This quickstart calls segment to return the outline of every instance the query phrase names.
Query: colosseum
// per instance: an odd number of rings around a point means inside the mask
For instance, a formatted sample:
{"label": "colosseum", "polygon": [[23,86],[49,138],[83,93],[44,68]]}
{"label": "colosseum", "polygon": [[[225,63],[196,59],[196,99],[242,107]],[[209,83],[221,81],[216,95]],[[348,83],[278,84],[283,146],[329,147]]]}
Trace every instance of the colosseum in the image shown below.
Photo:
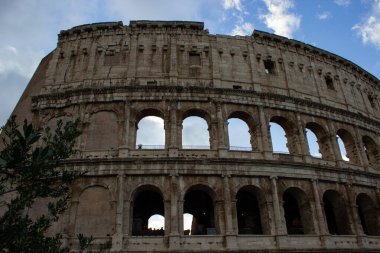
{"label": "colosseum", "polygon": [[[14,111],[18,118],[27,118],[38,126],[51,125],[59,119],[65,120],[80,118],[82,133],[78,140],[78,154],[65,162],[65,166],[88,173],[73,185],[70,207],[52,230],[62,233],[65,245],[75,246],[77,233],[93,235],[97,243],[112,240],[112,252],[380,252],[380,125],[379,80],[355,64],[337,55],[298,41],[256,30],[249,36],[210,35],[202,22],[170,21],[131,21],[128,26],[118,21],[77,26],[59,33],[57,47],[42,60]],[[164,145],[143,145],[138,142],[139,122],[152,115],[164,121]],[[205,146],[189,146],[184,143],[183,121],[191,117],[206,121],[209,144]],[[232,118],[242,121],[249,128],[248,147],[230,146],[229,123]],[[278,125],[285,133],[287,152],[276,152],[270,126]],[[157,230],[148,227],[149,219],[154,215],[164,217],[163,227]],[[316,137],[319,155],[311,154],[307,132]],[[192,216],[191,229],[184,229],[184,214]]]}

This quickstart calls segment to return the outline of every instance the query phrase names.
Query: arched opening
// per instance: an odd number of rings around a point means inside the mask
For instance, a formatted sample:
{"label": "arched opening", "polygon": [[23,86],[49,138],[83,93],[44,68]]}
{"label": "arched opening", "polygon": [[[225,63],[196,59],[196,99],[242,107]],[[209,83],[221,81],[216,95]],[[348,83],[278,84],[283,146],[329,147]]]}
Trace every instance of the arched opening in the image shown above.
{"label": "arched opening", "polygon": [[155,221],[155,222],[159,223],[159,218],[155,215],[165,216],[164,211],[164,202],[161,194],[159,190],[152,186],[144,186],[139,188],[135,194],[135,197],[133,203],[133,207],[132,215],[133,213],[132,235],[135,236],[163,236],[164,232],[165,226],[161,226],[160,229],[149,228],[149,219],[153,218],[151,222]]}
{"label": "arched opening", "polygon": [[204,186],[195,186],[188,190],[184,198],[184,212],[192,215],[193,217],[191,227],[191,235],[212,235],[217,234],[215,225],[214,202],[209,193],[206,193],[211,190]]}
{"label": "arched opening", "polygon": [[356,203],[358,209],[358,213],[361,223],[364,234],[374,236],[379,236],[380,234],[380,214],[373,201],[369,196],[363,193],[362,193],[357,196]]}
{"label": "arched opening", "polygon": [[256,143],[257,137],[256,139],[255,126],[252,116],[245,112],[241,111],[235,111],[230,114],[227,121],[228,125],[228,129],[229,145],[230,150],[234,150],[249,151],[257,149],[258,144]]}
{"label": "arched opening", "polygon": [[162,118],[155,116],[144,116],[138,123],[137,127],[136,146],[137,149],[165,149],[165,136],[164,121]]}
{"label": "arched opening", "polygon": [[328,227],[329,233],[335,235],[348,235],[352,234],[350,226],[348,220],[348,216],[345,202],[342,196],[337,192],[333,190],[328,190],[324,193],[323,197],[324,209],[326,220]]}
{"label": "arched opening", "polygon": [[284,213],[286,224],[288,234],[314,234],[314,227],[311,207],[307,196],[305,192],[298,188],[292,187],[284,191],[283,198],[283,203]]}
{"label": "arched opening", "polygon": [[353,163],[357,164],[358,162],[357,150],[356,149],[354,140],[351,134],[347,131],[343,129],[339,129],[337,132],[337,139],[341,154],[343,160]]}
{"label": "arched opening", "polygon": [[306,124],[306,135],[309,147],[309,151],[311,156],[328,160],[332,160],[333,158],[333,154],[332,150],[330,146],[329,137],[327,133],[324,129],[323,127],[318,124],[313,122],[310,122]]}
{"label": "arched opening", "polygon": [[149,231],[154,235],[160,236],[164,235],[165,220],[164,216],[157,214],[153,214],[148,220],[148,231]]}
{"label": "arched opening", "polygon": [[193,215],[188,213],[184,213],[183,217],[183,221],[184,229],[183,227],[184,233],[184,235],[192,235],[192,230],[191,232],[193,220]]}
{"label": "arched opening", "polygon": [[322,155],[319,150],[318,138],[317,137],[315,133],[311,130],[307,128],[306,129],[306,135],[309,148],[309,152],[311,156],[318,158],[321,158],[322,156]]}
{"label": "arched opening", "polygon": [[243,120],[235,118],[231,118],[229,119],[228,120],[228,129],[229,145],[229,149],[231,150],[250,151],[252,150],[252,146],[250,142],[251,138],[250,131],[248,126]]}
{"label": "arched opening", "polygon": [[[238,224],[238,234],[263,234],[267,220],[264,220],[265,215],[262,209],[266,208],[266,204],[263,198],[262,193],[258,188],[254,187],[247,186],[239,190],[236,196],[236,204]],[[262,212],[264,215],[262,218]]]}
{"label": "arched opening", "polygon": [[95,186],[87,188],[83,191],[79,198],[78,204],[78,208],[76,213],[75,226],[75,234],[82,234],[91,235],[95,236],[102,237],[112,236],[115,232],[115,225],[116,211],[114,206],[112,203],[108,189],[101,186]]}
{"label": "arched opening", "polygon": [[363,146],[367,159],[369,163],[372,167],[378,168],[378,149],[376,144],[373,139],[368,136],[363,136],[362,140],[363,144]]}
{"label": "arched opening", "polygon": [[101,150],[114,149],[118,148],[118,124],[117,117],[115,113],[110,111],[102,111],[95,113],[91,116],[90,123],[87,133],[86,150]]}
{"label": "arched opening", "polygon": [[272,143],[272,148],[273,152],[278,153],[282,153],[289,154],[288,143],[288,142],[284,128],[280,125],[274,122],[270,122],[270,132]]}
{"label": "arched opening", "polygon": [[210,149],[210,141],[209,128],[206,120],[198,116],[189,116],[184,119],[182,125],[183,123],[182,138],[182,149]]}

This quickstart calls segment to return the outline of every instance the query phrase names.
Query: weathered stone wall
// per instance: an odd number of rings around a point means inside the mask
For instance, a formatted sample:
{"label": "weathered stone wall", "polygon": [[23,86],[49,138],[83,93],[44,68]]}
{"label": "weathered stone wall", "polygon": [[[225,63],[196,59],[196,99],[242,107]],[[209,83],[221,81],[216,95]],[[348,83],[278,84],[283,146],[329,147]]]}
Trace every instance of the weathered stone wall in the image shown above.
{"label": "weathered stone wall", "polygon": [[[361,252],[380,252],[380,163],[379,159],[380,127],[379,81],[361,68],[341,57],[303,43],[258,31],[247,37],[236,36],[210,35],[200,22],[132,21],[129,26],[114,22],[79,26],[60,33],[57,48],[44,60],[36,77],[17,106],[15,112],[28,112],[37,125],[51,124],[58,118],[77,118],[81,120],[83,133],[78,142],[79,154],[65,164],[76,170],[85,170],[89,173],[74,185],[72,202],[68,211],[56,227],[62,229],[66,243],[75,244],[75,233],[91,233],[101,242],[111,237],[114,251],[120,252],[181,251],[226,251],[247,252],[257,250],[304,252],[311,251],[330,252],[334,250]],[[212,235],[185,235],[183,228],[183,214],[186,210],[186,197],[189,192],[204,192],[212,201]],[[156,210],[166,218],[163,235],[151,237],[136,235],[133,229],[137,215],[134,208],[142,192],[151,193],[163,203],[163,210]],[[159,116],[165,121],[165,146],[160,149],[136,149],[137,124],[144,116]],[[182,121],[189,116],[199,116],[207,121],[210,137],[210,150],[184,149],[182,145]],[[251,136],[252,151],[233,150],[229,145],[227,119],[238,118],[247,123]],[[260,224],[260,232],[244,233],[240,224],[244,221],[240,193],[253,198],[260,217],[249,224]],[[275,122],[282,126],[288,139],[289,154],[273,153],[269,122]],[[312,157],[309,153],[305,128],[311,129],[317,136],[322,158]],[[350,161],[343,161],[337,142],[337,133],[344,142]]]}

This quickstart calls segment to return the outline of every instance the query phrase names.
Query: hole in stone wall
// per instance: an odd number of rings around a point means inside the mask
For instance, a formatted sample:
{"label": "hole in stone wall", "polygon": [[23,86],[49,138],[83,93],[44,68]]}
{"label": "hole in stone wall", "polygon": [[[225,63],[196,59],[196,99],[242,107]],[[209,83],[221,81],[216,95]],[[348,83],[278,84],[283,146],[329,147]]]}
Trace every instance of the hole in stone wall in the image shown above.
{"label": "hole in stone wall", "polygon": [[237,201],[236,204],[238,219],[238,230],[239,234],[263,234],[261,222],[261,218],[258,200],[256,196],[252,193],[245,190],[239,190],[236,197]]}
{"label": "hole in stone wall", "polygon": [[375,109],[376,109],[376,105],[374,97],[372,95],[368,95],[368,99],[372,108]]}
{"label": "hole in stone wall", "polygon": [[250,142],[251,138],[251,134],[249,130],[249,128],[246,122],[240,119],[236,118],[232,118],[228,119],[228,128],[229,146],[230,150],[252,151],[252,146]]}
{"label": "hole in stone wall", "polygon": [[380,222],[378,216],[378,211],[374,203],[371,198],[367,195],[363,193],[362,193],[357,196],[356,202],[358,213],[360,220],[360,221],[364,234],[369,235],[376,236],[380,235]]}
{"label": "hole in stone wall", "polygon": [[157,215],[164,216],[164,204],[162,196],[154,190],[149,188],[141,191],[137,193],[135,198],[133,202],[133,212],[132,235],[135,236],[153,236],[164,235],[164,231],[165,227],[163,225],[163,229],[155,230],[149,228],[149,219],[153,216]]}
{"label": "hole in stone wall", "polygon": [[352,234],[350,227],[350,224],[348,218],[345,201],[339,193],[333,190],[328,190],[324,193],[323,198],[324,210],[329,232],[330,234],[343,235],[348,235]]}
{"label": "hole in stone wall", "polygon": [[306,135],[309,148],[309,152],[311,156],[318,158],[321,158],[322,156],[322,155],[319,150],[320,150],[319,144],[318,143],[318,139],[315,133],[311,130],[307,128],[306,129]]}
{"label": "hole in stone wall", "polygon": [[274,74],[275,72],[275,65],[274,61],[269,60],[265,60],[263,61],[264,63],[264,70],[266,74]]}
{"label": "hole in stone wall", "polygon": [[165,221],[165,220],[164,216],[157,214],[153,214],[148,220],[148,229],[151,233],[153,235],[164,235]]}
{"label": "hole in stone wall", "polygon": [[201,58],[199,53],[190,52],[189,55],[189,65],[192,66],[200,66],[201,64]]}
{"label": "hole in stone wall", "polygon": [[184,199],[184,213],[188,213],[194,216],[193,217],[191,227],[191,235],[211,235],[216,234],[216,231],[214,219],[214,207],[212,198],[203,190],[194,189],[187,192]]}
{"label": "hole in stone wall", "polygon": [[331,90],[335,90],[334,83],[333,84],[333,79],[329,76],[325,76],[325,80],[327,88]]}
{"label": "hole in stone wall", "polygon": [[299,208],[298,202],[294,196],[288,192],[285,192],[283,196],[283,205],[286,224],[288,234],[304,234],[304,230],[303,225],[301,220],[301,216]]}
{"label": "hole in stone wall", "polygon": [[278,153],[282,153],[289,154],[289,150],[287,146],[288,141],[286,135],[284,128],[278,124],[274,122],[270,122],[270,132],[272,143],[272,148],[273,152]]}
{"label": "hole in stone wall", "polygon": [[184,213],[183,218],[184,231],[184,235],[190,235],[193,233],[191,232],[193,221],[193,215],[188,213]]}
{"label": "hole in stone wall", "polygon": [[363,144],[363,148],[365,152],[367,159],[370,165],[377,168],[378,166],[378,149],[376,144],[373,139],[368,136],[364,136],[362,139]]}
{"label": "hole in stone wall", "polygon": [[164,121],[162,118],[154,116],[147,116],[143,118],[138,122],[138,127],[136,137],[136,149],[165,149],[165,136]]}
{"label": "hole in stone wall", "polygon": [[207,121],[200,117],[196,116],[191,116],[183,119],[182,142],[182,148],[187,149],[210,149],[210,140]]}

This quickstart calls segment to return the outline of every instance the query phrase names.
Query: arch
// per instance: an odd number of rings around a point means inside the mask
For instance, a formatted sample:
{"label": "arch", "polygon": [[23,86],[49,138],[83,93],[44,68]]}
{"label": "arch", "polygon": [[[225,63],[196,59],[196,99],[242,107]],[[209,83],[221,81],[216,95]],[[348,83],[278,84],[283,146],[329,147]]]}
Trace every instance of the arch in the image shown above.
{"label": "arch", "polygon": [[182,121],[189,117],[194,116],[199,117],[203,119],[207,122],[208,126],[211,122],[211,118],[210,114],[206,111],[201,109],[195,108],[187,110],[183,114]]}
{"label": "arch", "polygon": [[184,235],[190,235],[192,234],[191,229],[192,229],[193,215],[189,213],[184,213],[183,216],[183,225]]}
{"label": "arch", "polygon": [[158,117],[163,119],[164,117],[164,113],[162,111],[155,108],[145,108],[137,113],[135,119],[136,120],[135,122],[137,123],[142,119],[148,116],[153,116]]}
{"label": "arch", "polygon": [[164,235],[165,219],[166,218],[162,215],[158,214],[153,214],[155,215],[150,216],[148,220],[148,231],[151,232],[152,235],[160,236]]}
{"label": "arch", "polygon": [[215,193],[208,187],[204,185],[196,185],[189,188],[186,193],[184,197],[184,203],[183,212],[193,215],[191,230],[191,235],[208,235],[217,234],[215,223],[215,217],[216,219],[214,201]]}
{"label": "arch", "polygon": [[[313,156],[318,157],[318,153],[319,153],[321,158],[328,160],[332,160],[334,159],[332,149],[329,140],[329,136],[326,130],[320,125],[314,122],[308,122],[305,127],[306,129],[310,131],[316,136],[317,142],[318,150],[319,151],[315,152],[315,155],[311,154]],[[309,145],[309,150],[312,154],[312,150],[310,141],[308,135],[307,138]]]}
{"label": "arch", "polygon": [[238,234],[270,234],[270,224],[268,215],[268,211],[267,202],[265,198],[265,195],[261,189],[255,186],[250,185],[240,188],[236,195],[236,205],[238,225]]}
{"label": "arch", "polygon": [[302,190],[296,187],[291,187],[286,189],[283,195],[283,201],[284,215],[288,234],[313,234],[315,233],[312,214],[312,209],[309,200],[306,193]]}
{"label": "arch", "polygon": [[270,131],[272,143],[273,152],[277,152],[293,154],[298,154],[297,143],[298,138],[295,130],[296,128],[290,121],[283,117],[279,116],[273,116],[270,120]]}
{"label": "arch", "polygon": [[[342,141],[344,145],[344,149],[340,144],[340,149],[342,156],[343,160],[346,160],[344,156],[344,150],[346,151],[346,155],[345,155],[350,163],[358,164],[359,163],[358,154],[356,148],[354,139],[350,133],[347,130],[343,129],[339,129],[336,134]],[[338,140],[338,144],[339,146],[339,142]]]}
{"label": "arch", "polygon": [[210,118],[208,114],[204,111],[197,109],[193,109],[185,112],[183,116],[182,127],[182,149],[208,149],[212,148],[212,133],[210,129]]}
{"label": "arch", "polygon": [[103,237],[110,236],[115,233],[115,227],[116,211],[115,207],[112,203],[110,196],[109,190],[104,187],[100,186],[92,186],[83,190],[79,197],[78,205],[76,215],[75,230],[75,234],[79,234],[79,233],[96,236]]}
{"label": "arch", "polygon": [[379,167],[379,155],[378,148],[376,143],[371,137],[367,136],[363,136],[362,141],[364,150],[368,161],[370,166],[377,168]]}
{"label": "arch", "polygon": [[250,151],[256,149],[258,145],[256,140],[257,138],[255,128],[254,120],[248,113],[240,111],[233,111],[229,116],[227,121],[228,123],[228,128],[229,146],[230,150],[245,150]]}
{"label": "arch", "polygon": [[374,202],[367,194],[361,193],[357,196],[356,201],[357,209],[361,224],[364,234],[374,236],[379,236],[380,234],[380,214]]}
{"label": "arch", "polygon": [[109,111],[100,111],[91,115],[90,122],[87,133],[86,150],[101,150],[114,149],[118,148],[119,144],[118,139],[118,129],[119,131],[117,116],[115,112]]}
{"label": "arch", "polygon": [[324,211],[327,224],[329,233],[339,235],[351,235],[352,233],[349,222],[348,214],[346,209],[346,205],[345,201],[341,195],[341,194],[334,190],[326,190],[323,196]]}
{"label": "arch", "polygon": [[138,121],[136,128],[136,149],[161,149],[165,148],[165,134],[164,119],[160,117],[156,116],[145,116]]}
{"label": "arch", "polygon": [[160,215],[165,217],[164,202],[161,191],[156,187],[152,185],[144,185],[139,187],[133,192],[132,196],[133,201],[131,206],[132,210],[131,214],[132,218],[132,236],[151,236],[164,235],[164,228],[157,231],[148,228],[148,222],[150,218],[154,215]]}

